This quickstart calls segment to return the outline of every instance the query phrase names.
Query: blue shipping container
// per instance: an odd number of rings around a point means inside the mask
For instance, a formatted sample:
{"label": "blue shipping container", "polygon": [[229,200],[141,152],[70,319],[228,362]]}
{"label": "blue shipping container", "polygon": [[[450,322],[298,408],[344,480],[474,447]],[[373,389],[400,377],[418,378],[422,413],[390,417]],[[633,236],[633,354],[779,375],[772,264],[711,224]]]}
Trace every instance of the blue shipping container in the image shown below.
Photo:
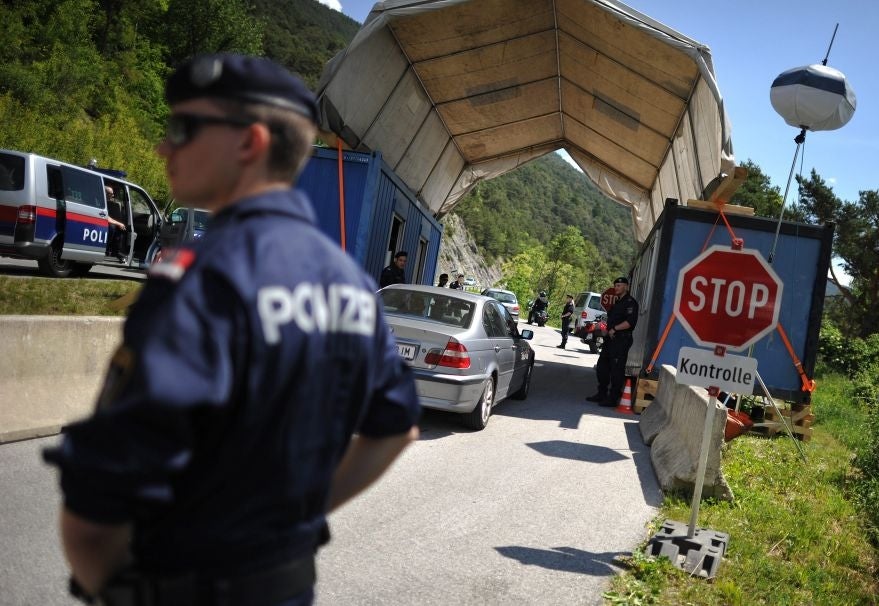
{"label": "blue shipping container", "polygon": [[[346,249],[377,282],[383,268],[389,264],[395,250],[405,250],[409,254],[406,269],[407,283],[433,284],[439,252],[443,228],[383,160],[379,151],[371,153],[344,151],[343,158],[345,230]],[[338,154],[335,149],[315,147],[313,155],[299,179],[297,186],[308,194],[314,205],[320,227],[329,236],[341,244],[341,224],[340,220]]]}
{"label": "blue shipping container", "polygon": [[[627,374],[644,376],[673,312],[679,271],[712,244],[731,246],[731,235],[717,212],[679,206],[670,199],[639,253],[632,276],[632,294],[640,304],[640,315],[627,362]],[[813,379],[834,227],[782,222],[772,266],[783,283],[779,321],[808,377]],[[810,402],[810,393],[802,390],[802,380],[778,330],[765,336],[750,349],[735,354],[748,355],[758,360],[757,371],[774,397],[803,404]],[[725,214],[736,237],[744,239],[744,248],[758,250],[768,261],[778,221],[760,217]],[[662,364],[676,366],[680,347],[698,347],[680,322],[675,320],[658,354],[649,377],[655,379]],[[763,393],[756,386],[754,394]]]}

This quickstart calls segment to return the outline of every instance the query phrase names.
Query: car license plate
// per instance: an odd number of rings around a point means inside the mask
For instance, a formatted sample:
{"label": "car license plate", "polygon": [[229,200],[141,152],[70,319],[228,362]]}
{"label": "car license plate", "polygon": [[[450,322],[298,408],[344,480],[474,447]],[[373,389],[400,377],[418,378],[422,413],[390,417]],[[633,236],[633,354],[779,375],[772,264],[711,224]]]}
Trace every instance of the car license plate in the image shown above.
{"label": "car license plate", "polygon": [[408,361],[414,360],[417,354],[419,349],[418,345],[399,343],[396,344],[399,355],[403,358]]}

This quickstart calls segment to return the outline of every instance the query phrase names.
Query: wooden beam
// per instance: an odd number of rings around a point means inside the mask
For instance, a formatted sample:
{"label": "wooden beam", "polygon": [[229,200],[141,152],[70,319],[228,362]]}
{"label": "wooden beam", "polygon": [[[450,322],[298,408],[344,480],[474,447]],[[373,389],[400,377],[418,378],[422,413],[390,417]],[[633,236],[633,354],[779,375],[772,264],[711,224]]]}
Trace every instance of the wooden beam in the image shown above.
{"label": "wooden beam", "polygon": [[748,171],[743,167],[736,166],[732,175],[727,175],[710,195],[707,201],[714,202],[720,202],[725,203],[730,200],[737,190],[744,182],[747,179]]}
{"label": "wooden beam", "polygon": [[696,208],[718,212],[722,210],[724,213],[733,214],[753,216],[754,214],[754,209],[750,207],[712,202],[702,200],[690,199],[687,202],[687,207]]}

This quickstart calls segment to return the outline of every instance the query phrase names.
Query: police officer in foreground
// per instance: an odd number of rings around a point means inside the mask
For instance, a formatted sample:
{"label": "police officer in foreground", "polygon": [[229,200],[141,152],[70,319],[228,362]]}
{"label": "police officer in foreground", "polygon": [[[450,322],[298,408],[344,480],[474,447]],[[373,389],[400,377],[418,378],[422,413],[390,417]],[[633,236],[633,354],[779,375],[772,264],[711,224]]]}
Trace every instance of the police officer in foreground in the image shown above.
{"label": "police officer in foreground", "polygon": [[628,352],[632,344],[632,333],[638,318],[638,302],[628,293],[629,279],[623,276],[614,281],[615,295],[619,298],[609,312],[607,320],[608,334],[604,342],[596,367],[598,385],[597,392],[586,399],[602,406],[617,406],[623,391],[625,379],[625,368]]}
{"label": "police officer in foreground", "polygon": [[309,158],[318,120],[315,99],[300,80],[267,59],[230,55],[204,55],[186,62],[169,78],[165,93],[171,109],[166,136],[159,146],[174,198],[215,212],[207,234],[156,264],[125,325],[123,344],[114,356],[94,416],[66,428],[60,447],[46,452],[46,459],[59,467],[64,501],[60,524],[64,549],[72,571],[71,589],[80,596],[100,596],[102,604],[147,606],[212,604],[266,606],[310,604],[313,600],[314,552],[329,539],[325,515],[373,483],[417,434],[418,402],[410,371],[397,354],[374,293],[376,284],[317,228],[309,200],[289,186]]}

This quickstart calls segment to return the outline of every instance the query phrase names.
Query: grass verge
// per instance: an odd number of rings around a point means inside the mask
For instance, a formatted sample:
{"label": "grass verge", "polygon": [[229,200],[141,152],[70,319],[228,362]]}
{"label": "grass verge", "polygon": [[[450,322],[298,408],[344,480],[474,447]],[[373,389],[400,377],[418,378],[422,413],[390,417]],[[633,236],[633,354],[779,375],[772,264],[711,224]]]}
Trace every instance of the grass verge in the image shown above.
{"label": "grass verge", "polygon": [[126,308],[115,309],[110,306],[113,302],[139,288],[142,282],[131,280],[29,278],[0,276],[0,315],[94,315],[125,316]]}
{"label": "grass verge", "polygon": [[[656,560],[637,553],[627,562],[628,570],[614,579],[605,597],[611,604],[721,604],[726,605],[879,604],[879,556],[867,537],[864,514],[852,497],[853,473],[851,464],[854,450],[866,442],[867,411],[845,401],[846,380],[838,376],[823,379],[812,400],[818,421],[811,441],[803,444],[808,458],[804,464],[791,440],[783,433],[771,439],[747,434],[729,443],[723,454],[723,470],[736,499],[731,503],[704,500],[700,508],[699,525],[731,534],[727,553],[714,580],[707,581],[692,577],[673,567],[666,559]],[[656,525],[669,518],[687,523],[690,513],[690,499],[672,496],[665,498]]]}

